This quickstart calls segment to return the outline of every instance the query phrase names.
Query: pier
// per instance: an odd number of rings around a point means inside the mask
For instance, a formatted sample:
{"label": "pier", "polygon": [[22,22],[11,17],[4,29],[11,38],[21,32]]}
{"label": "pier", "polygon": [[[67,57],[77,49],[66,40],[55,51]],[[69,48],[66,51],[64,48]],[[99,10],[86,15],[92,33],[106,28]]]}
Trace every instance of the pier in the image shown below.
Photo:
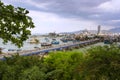
{"label": "pier", "polygon": [[[39,50],[34,50],[22,51],[16,53],[19,54],[21,56],[29,56],[36,55],[40,55],[51,52],[52,51],[64,50],[68,50],[72,48],[77,48],[85,46],[99,42],[99,39],[90,39],[92,40],[82,41],[69,44],[59,45],[57,46],[44,49],[39,49],[41,50],[37,49]],[[0,54],[0,60],[5,60],[4,56],[7,57],[12,57],[10,56],[15,55],[15,53],[10,53],[6,54]]]}

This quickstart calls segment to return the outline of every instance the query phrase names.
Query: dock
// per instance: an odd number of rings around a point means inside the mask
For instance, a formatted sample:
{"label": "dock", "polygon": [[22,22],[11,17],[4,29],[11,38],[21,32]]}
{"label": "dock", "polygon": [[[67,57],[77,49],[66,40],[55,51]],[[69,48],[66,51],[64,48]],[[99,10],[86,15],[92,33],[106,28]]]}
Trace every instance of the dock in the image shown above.
{"label": "dock", "polygon": [[[41,50],[37,49],[39,50],[33,50],[25,51],[17,52],[17,54],[19,54],[21,56],[29,56],[36,55],[40,55],[51,52],[52,51],[59,51],[57,50],[61,51],[59,50],[64,50],[73,48],[83,46],[85,46],[99,42],[99,39],[90,39],[92,40],[82,41],[69,44],[59,45],[54,47],[50,47],[45,49],[39,49]],[[16,54],[14,53],[10,53],[6,54],[0,54],[0,60],[5,60],[4,56],[7,57],[13,57],[11,56]]]}

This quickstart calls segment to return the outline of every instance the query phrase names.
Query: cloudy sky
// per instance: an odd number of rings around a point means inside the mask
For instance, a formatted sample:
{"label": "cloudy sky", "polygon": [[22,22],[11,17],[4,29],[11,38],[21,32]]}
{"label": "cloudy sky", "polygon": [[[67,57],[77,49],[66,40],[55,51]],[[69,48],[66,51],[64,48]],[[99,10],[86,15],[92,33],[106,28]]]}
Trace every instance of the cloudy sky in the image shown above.
{"label": "cloudy sky", "polygon": [[85,29],[96,30],[98,25],[101,25],[102,29],[110,29],[116,27],[120,27],[120,0],[1,0],[6,4],[11,4],[15,6],[16,7],[21,7],[25,8],[30,11],[29,16],[31,16],[36,27],[30,31],[32,31],[32,33],[41,33],[58,32],[65,32],[83,30]]}

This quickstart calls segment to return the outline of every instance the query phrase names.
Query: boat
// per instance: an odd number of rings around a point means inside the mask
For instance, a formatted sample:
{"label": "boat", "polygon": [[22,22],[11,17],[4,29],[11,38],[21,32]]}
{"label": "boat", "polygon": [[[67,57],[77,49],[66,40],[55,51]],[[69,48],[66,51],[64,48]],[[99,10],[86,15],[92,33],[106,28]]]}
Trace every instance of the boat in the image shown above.
{"label": "boat", "polygon": [[47,42],[51,42],[50,41],[49,39],[45,37],[45,39],[43,39]]}
{"label": "boat", "polygon": [[18,49],[15,51],[22,51],[22,49]]}
{"label": "boat", "polygon": [[104,39],[104,44],[112,44],[114,42],[111,40],[106,39],[105,41]]}
{"label": "boat", "polygon": [[66,37],[59,40],[63,41],[62,42],[74,41],[75,39],[74,38]]}
{"label": "boat", "polygon": [[33,48],[38,49],[40,48],[36,46]]}
{"label": "boat", "polygon": [[40,44],[42,45],[40,46],[53,46],[51,45],[53,44],[44,42]]}
{"label": "boat", "polygon": [[8,49],[8,51],[22,51],[22,49]]}
{"label": "boat", "polygon": [[65,43],[69,41],[68,40],[64,38],[60,39],[60,40]]}
{"label": "boat", "polygon": [[68,41],[73,41],[75,39],[71,38],[67,38]]}
{"label": "boat", "polygon": [[59,44],[59,41],[55,40],[57,39],[52,39],[51,45],[52,44]]}
{"label": "boat", "polygon": [[59,44],[59,41],[54,40],[50,43],[53,44]]}
{"label": "boat", "polygon": [[8,51],[16,51],[16,49],[8,49]]}
{"label": "boat", "polygon": [[29,43],[34,44],[35,43],[39,43],[39,40],[34,38],[30,39]]}
{"label": "boat", "polygon": [[56,40],[54,37],[52,40]]}
{"label": "boat", "polygon": [[72,42],[74,43],[79,42],[81,41],[79,40],[73,40]]}
{"label": "boat", "polygon": [[0,47],[0,50],[2,50],[6,48]]}

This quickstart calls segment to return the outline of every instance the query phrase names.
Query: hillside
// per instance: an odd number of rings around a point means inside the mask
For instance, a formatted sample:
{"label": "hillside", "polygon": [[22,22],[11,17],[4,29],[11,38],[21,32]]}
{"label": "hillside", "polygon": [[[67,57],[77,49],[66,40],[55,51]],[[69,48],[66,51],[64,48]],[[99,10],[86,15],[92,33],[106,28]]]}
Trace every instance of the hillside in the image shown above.
{"label": "hillside", "polygon": [[111,32],[116,33],[120,33],[120,26],[119,28],[115,28],[108,30]]}

